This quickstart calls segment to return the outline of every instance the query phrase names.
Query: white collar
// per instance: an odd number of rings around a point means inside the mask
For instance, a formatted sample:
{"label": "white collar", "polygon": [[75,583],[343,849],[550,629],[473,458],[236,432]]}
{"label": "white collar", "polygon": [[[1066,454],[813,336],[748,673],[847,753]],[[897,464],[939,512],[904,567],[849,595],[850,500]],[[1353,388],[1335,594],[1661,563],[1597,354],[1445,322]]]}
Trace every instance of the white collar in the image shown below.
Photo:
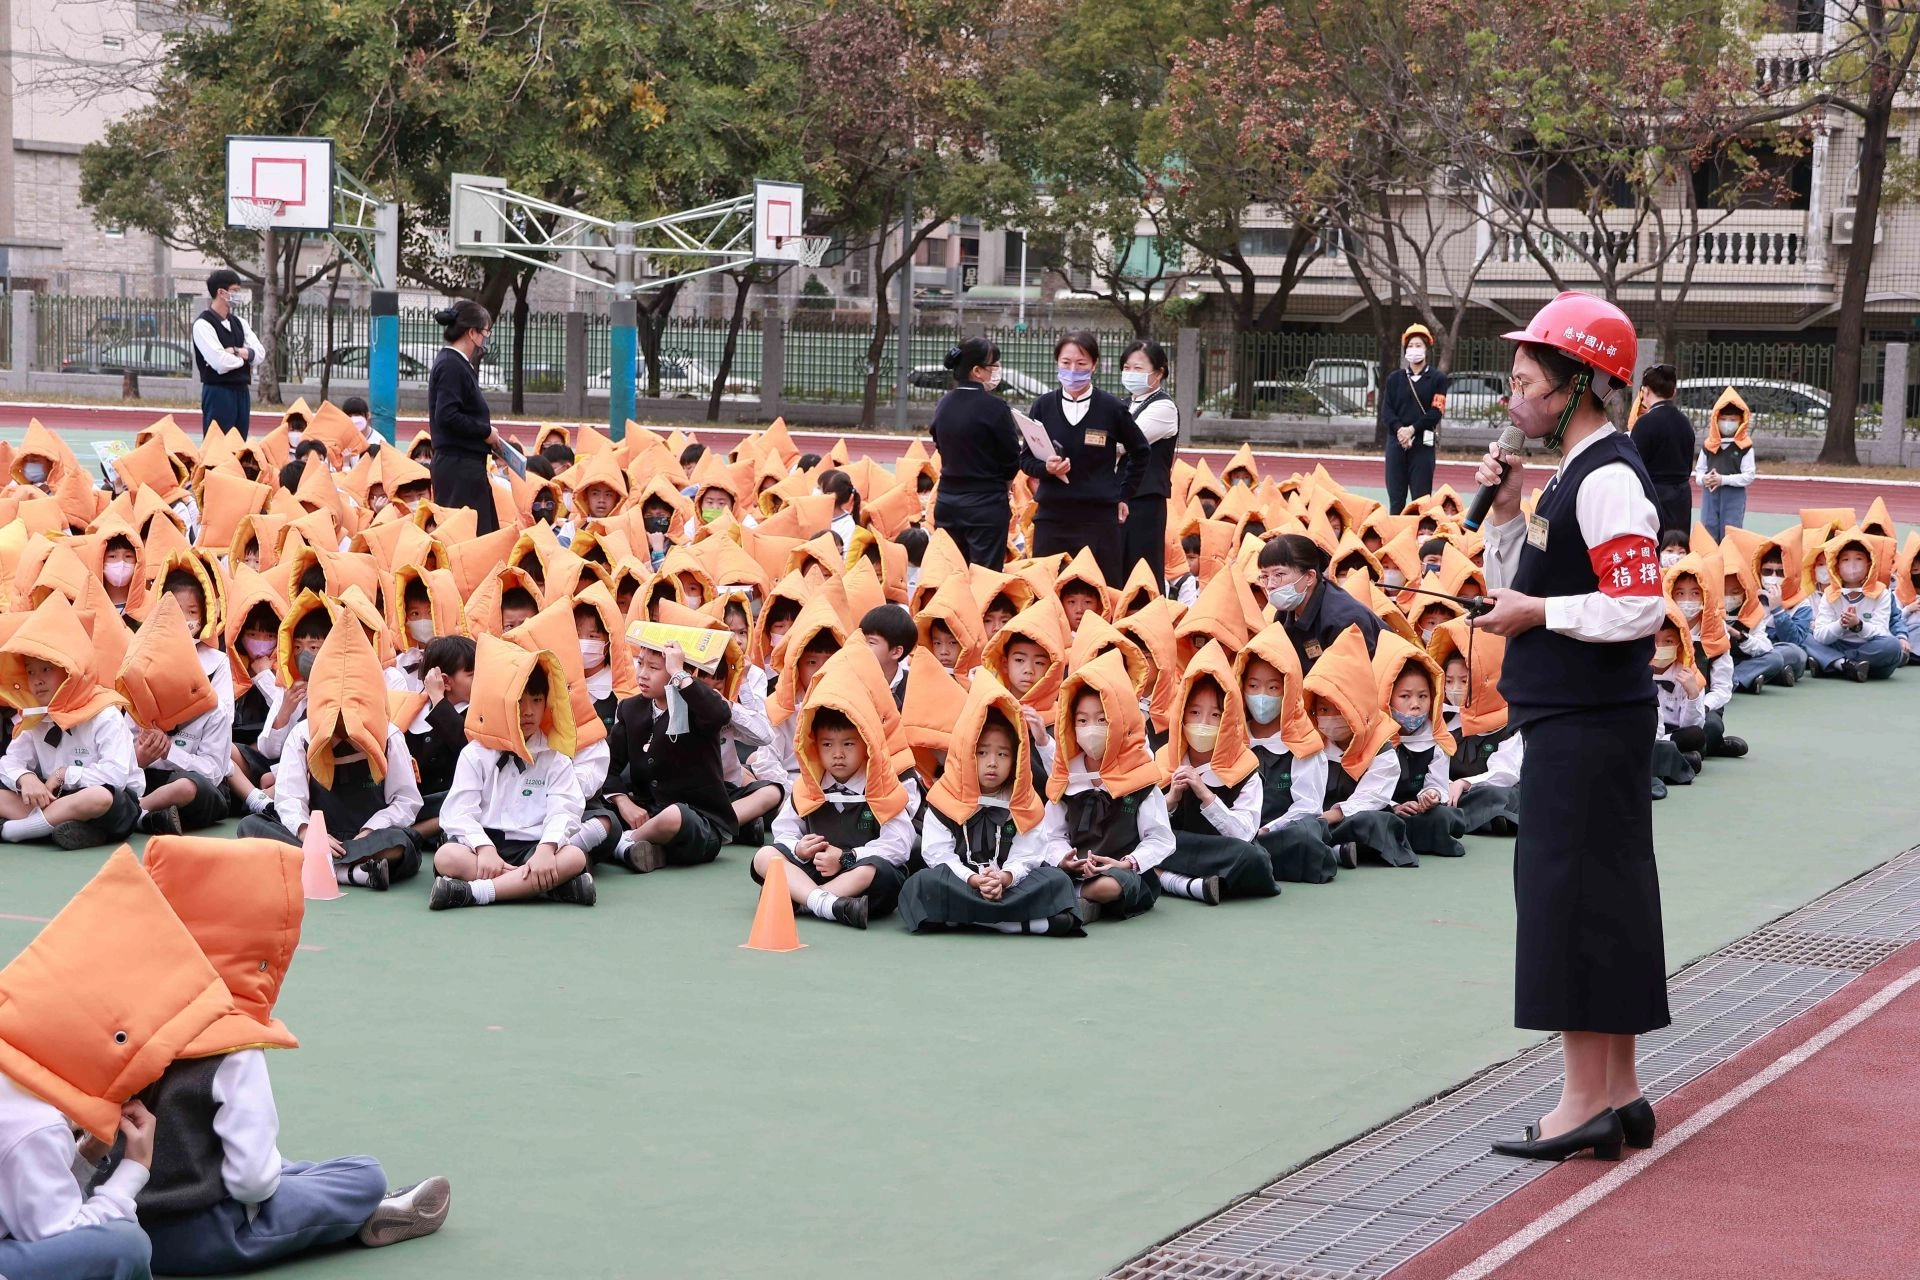
{"label": "white collar", "polygon": [[1555,475],[1563,474],[1573,460],[1595,443],[1618,432],[1609,421],[1582,440],[1563,456]]}

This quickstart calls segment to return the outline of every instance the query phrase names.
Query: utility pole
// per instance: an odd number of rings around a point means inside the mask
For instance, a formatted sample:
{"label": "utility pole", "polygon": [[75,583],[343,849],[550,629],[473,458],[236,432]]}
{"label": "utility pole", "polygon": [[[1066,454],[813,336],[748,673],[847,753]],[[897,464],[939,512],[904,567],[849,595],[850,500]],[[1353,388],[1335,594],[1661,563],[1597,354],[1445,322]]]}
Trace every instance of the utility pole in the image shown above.
{"label": "utility pole", "polygon": [[895,415],[896,430],[904,433],[909,427],[909,394],[912,363],[911,344],[913,301],[913,266],[911,249],[913,229],[913,209],[910,176],[905,182],[901,225],[903,265],[900,272],[897,329],[897,395]]}

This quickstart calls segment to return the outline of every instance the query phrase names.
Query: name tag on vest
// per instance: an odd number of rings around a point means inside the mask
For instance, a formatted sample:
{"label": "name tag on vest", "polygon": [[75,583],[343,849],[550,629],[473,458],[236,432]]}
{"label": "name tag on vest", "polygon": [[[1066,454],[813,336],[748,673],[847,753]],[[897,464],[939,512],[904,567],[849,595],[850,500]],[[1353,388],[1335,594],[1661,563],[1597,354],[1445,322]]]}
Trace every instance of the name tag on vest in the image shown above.
{"label": "name tag on vest", "polygon": [[1084,438],[1084,444],[1088,447],[1105,447],[1108,443],[1108,434],[1104,429],[1088,430]]}
{"label": "name tag on vest", "polygon": [[1322,654],[1322,647],[1317,640],[1310,640],[1306,643],[1304,651],[1307,657],[1311,659],[1317,659]]}
{"label": "name tag on vest", "polygon": [[1527,519],[1526,542],[1535,548],[1543,551],[1548,548],[1549,522],[1537,514],[1530,514]]}

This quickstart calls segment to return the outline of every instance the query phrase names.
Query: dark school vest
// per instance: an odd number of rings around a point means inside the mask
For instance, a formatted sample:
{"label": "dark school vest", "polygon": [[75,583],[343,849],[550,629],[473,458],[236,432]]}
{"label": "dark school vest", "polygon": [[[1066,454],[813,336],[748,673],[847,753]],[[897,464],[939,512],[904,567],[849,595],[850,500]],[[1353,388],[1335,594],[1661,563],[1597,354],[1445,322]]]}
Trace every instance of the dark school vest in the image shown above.
{"label": "dark school vest", "polygon": [[1456,736],[1457,747],[1450,766],[1450,777],[1456,780],[1478,776],[1485,772],[1495,751],[1518,730],[1510,724],[1492,734]]}
{"label": "dark school vest", "polygon": [[1711,471],[1723,476],[1737,476],[1742,470],[1743,461],[1750,450],[1726,441],[1719,450],[1707,455],[1708,466]]}
{"label": "dark school vest", "polygon": [[1276,753],[1255,743],[1252,748],[1261,763],[1259,773],[1263,789],[1261,819],[1262,826],[1283,815],[1292,804],[1291,792],[1293,757],[1290,752]]}
{"label": "dark school vest", "polygon": [[615,718],[620,700],[617,695],[611,693],[604,698],[593,700],[593,706],[596,713],[605,727],[612,733]]}
{"label": "dark school vest", "polygon": [[1083,854],[1094,854],[1115,859],[1127,857],[1139,844],[1138,814],[1140,805],[1147,793],[1155,788],[1149,786],[1117,798],[1097,787],[1063,797],[1068,836],[1073,849]]}
{"label": "dark school vest", "polygon": [[[1171,496],[1171,476],[1178,443],[1178,431],[1173,435],[1151,443],[1148,452],[1146,469],[1135,495],[1136,499],[1160,498],[1165,499]],[[1141,412],[1154,402],[1173,399],[1163,390],[1158,390],[1141,399],[1127,404],[1136,421]]]}
{"label": "dark school vest", "polygon": [[1400,777],[1393,796],[1394,803],[1398,804],[1416,799],[1424,788],[1437,744],[1424,750],[1416,750],[1397,744],[1394,749],[1398,758],[1400,769]]}
{"label": "dark school vest", "polygon": [[[1191,791],[1182,793],[1180,801],[1171,811],[1171,826],[1177,832],[1187,832],[1199,834],[1220,834],[1211,821],[1204,815],[1202,806]],[[1244,778],[1240,783],[1230,786],[1223,784],[1210,784],[1209,789],[1220,802],[1231,809],[1246,783]]]}
{"label": "dark school vest", "polygon": [[268,722],[270,710],[266,697],[256,688],[249,685],[244,692],[235,698],[232,740],[237,745],[253,746]]}
{"label": "dark school vest", "polygon": [[[1652,636],[1618,643],[1590,643],[1556,633],[1542,625],[1510,638],[1498,688],[1512,711],[1510,723],[1523,727],[1529,721],[1558,711],[1652,702]],[[1577,518],[1577,494],[1589,475],[1600,467],[1616,462],[1629,466],[1649,504],[1653,501],[1653,486],[1629,437],[1616,432],[1605,436],[1581,452],[1542,493],[1534,516],[1546,523],[1545,548],[1529,533],[1512,586],[1519,592],[1538,597],[1589,594],[1600,586]],[[1649,566],[1658,575],[1657,561],[1622,568],[1639,574]]]}
{"label": "dark school vest", "polygon": [[227,1195],[222,1175],[223,1147],[212,1126],[217,1107],[213,1097],[214,1077],[226,1055],[176,1061],[141,1095],[157,1120],[149,1181],[137,1197],[139,1217],[174,1216],[198,1212],[222,1201]]}
{"label": "dark school vest", "polygon": [[[203,385],[248,386],[251,379],[251,365],[244,363],[230,371],[216,372],[201,354],[197,346],[192,346],[193,359]],[[246,346],[244,328],[236,315],[223,319],[208,307],[196,319],[206,321],[213,327],[222,348],[240,348]]]}
{"label": "dark school vest", "polygon": [[1018,830],[1010,812],[982,806],[964,823],[957,823],[937,810],[927,811],[952,833],[955,853],[962,864],[977,873],[992,868],[1003,867]]}
{"label": "dark school vest", "polygon": [[831,795],[825,803],[803,818],[803,827],[807,833],[822,836],[833,846],[844,851],[854,851],[876,838],[881,827],[870,807],[863,801],[848,801],[842,809]]}
{"label": "dark school vest", "polygon": [[311,810],[324,814],[328,832],[336,839],[345,841],[360,831],[370,817],[387,805],[383,785],[373,778],[369,761],[361,760],[335,764],[333,787],[325,787],[309,775],[309,801]]}
{"label": "dark school vest", "polygon": [[1353,795],[1357,788],[1358,780],[1348,774],[1338,758],[1327,762],[1328,771],[1323,802],[1323,811],[1341,805]]}

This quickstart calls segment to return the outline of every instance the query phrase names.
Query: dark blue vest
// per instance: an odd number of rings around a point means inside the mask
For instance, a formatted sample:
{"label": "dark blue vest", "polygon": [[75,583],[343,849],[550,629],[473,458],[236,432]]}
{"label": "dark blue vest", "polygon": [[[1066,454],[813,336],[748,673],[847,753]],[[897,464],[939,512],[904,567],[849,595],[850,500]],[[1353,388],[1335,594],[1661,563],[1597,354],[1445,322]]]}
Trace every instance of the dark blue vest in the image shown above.
{"label": "dark blue vest", "polygon": [[[1561,635],[1542,625],[1509,640],[1499,687],[1510,708],[1510,723],[1519,726],[1564,710],[1654,701],[1651,668],[1653,637],[1617,643],[1592,643]],[[1512,589],[1542,598],[1593,593],[1600,587],[1577,516],[1577,493],[1588,475],[1600,467],[1618,461],[1630,467],[1650,505],[1653,501],[1653,486],[1629,437],[1615,431],[1585,448],[1543,492],[1534,513],[1548,524],[1545,550],[1529,543],[1523,547]]]}

